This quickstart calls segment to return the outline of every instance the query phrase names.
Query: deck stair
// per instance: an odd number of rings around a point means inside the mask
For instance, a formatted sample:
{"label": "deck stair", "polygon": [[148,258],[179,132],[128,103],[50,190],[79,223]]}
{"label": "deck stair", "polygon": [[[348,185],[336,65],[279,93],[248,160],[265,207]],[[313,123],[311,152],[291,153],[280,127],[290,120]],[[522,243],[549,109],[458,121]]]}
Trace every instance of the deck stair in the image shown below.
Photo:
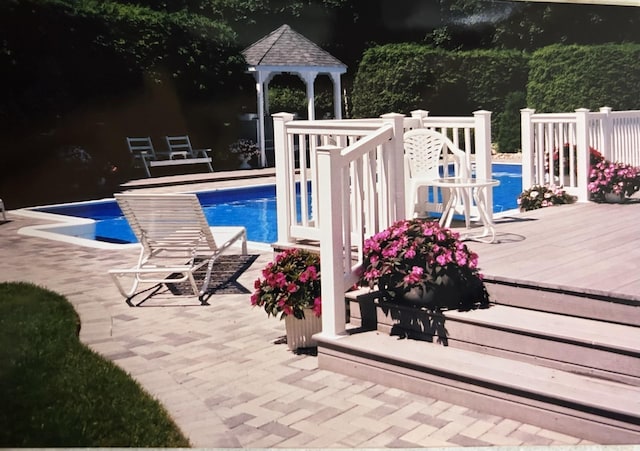
{"label": "deck stair", "polygon": [[364,290],[348,294],[351,319],[350,335],[336,340],[319,338],[319,367],[362,378],[583,438],[599,444],[640,444],[640,301],[632,299],[607,297],[599,293],[584,293],[487,279],[487,287],[494,303],[488,308],[465,312],[447,311],[440,316],[404,307],[393,307],[377,299],[377,294]]}

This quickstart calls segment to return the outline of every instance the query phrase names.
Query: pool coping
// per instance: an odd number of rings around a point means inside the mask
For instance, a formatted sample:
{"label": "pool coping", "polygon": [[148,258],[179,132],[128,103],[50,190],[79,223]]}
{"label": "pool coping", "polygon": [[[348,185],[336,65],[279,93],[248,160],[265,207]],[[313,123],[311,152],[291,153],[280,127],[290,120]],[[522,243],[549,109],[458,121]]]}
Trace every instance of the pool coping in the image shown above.
{"label": "pool coping", "polygon": [[[10,211],[16,215],[43,221],[48,223],[23,227],[17,230],[18,235],[42,238],[91,248],[109,250],[118,250],[135,249],[140,247],[140,243],[112,243],[89,238],[95,236],[96,223],[94,219],[77,217],[39,211],[35,210],[41,208],[48,208],[73,204],[90,204],[115,201],[115,198],[105,198],[93,200],[29,207]],[[247,246],[251,249],[259,251],[269,251],[273,250],[272,244],[252,241],[248,241]],[[216,188],[208,191],[213,191],[226,188]],[[239,242],[234,244],[240,246]]]}

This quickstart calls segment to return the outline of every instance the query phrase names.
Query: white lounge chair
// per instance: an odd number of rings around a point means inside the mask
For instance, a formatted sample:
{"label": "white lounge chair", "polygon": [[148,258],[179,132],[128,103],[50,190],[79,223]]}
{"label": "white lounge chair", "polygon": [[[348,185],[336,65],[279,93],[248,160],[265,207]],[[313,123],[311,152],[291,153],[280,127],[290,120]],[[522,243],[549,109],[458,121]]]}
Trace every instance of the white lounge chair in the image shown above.
{"label": "white lounge chair", "polygon": [[186,152],[186,158],[209,158],[208,164],[209,172],[213,172],[213,170],[209,153],[212,149],[208,148],[202,149],[195,149],[193,148],[188,135],[184,135],[180,136],[165,136],[168,149],[171,153]]}
{"label": "white lounge chair", "polygon": [[[425,210],[443,213],[443,207],[447,200],[446,198],[439,203],[434,189],[432,202],[427,202],[428,194],[427,189],[434,186],[433,181],[442,177],[440,170],[441,165],[445,165],[444,172],[448,174],[448,165],[451,160],[454,164],[454,177],[466,178],[470,176],[467,164],[465,152],[460,149],[448,138],[442,133],[429,129],[414,129],[404,133],[405,173],[407,180],[407,189],[406,193],[407,203],[407,214],[414,217],[422,214]],[[464,192],[461,196],[464,200],[465,220],[469,226],[470,204],[468,192]],[[447,149],[453,158],[442,158],[450,156],[444,153]]]}
{"label": "white lounge chair", "polygon": [[[209,227],[196,194],[116,194],[115,197],[124,215],[139,241],[142,248],[136,266],[126,269],[113,269],[109,271],[119,290],[129,303],[132,297],[136,295],[140,283],[176,283],[188,281],[195,295],[204,303],[204,297],[210,282],[213,264],[222,253],[228,251],[232,244],[240,241],[242,255],[247,255],[247,242],[245,227]],[[203,282],[197,282],[193,273],[206,266],[206,271]],[[124,288],[120,280],[125,277],[134,278],[130,289]]]}

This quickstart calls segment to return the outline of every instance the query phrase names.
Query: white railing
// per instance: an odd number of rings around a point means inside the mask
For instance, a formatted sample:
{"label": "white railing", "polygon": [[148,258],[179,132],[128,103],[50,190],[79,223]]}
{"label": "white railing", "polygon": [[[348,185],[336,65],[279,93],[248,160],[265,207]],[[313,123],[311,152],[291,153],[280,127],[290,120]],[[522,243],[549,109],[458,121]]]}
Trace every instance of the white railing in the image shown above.
{"label": "white railing", "polygon": [[590,112],[586,109],[579,109],[572,113],[547,113],[535,114],[535,109],[521,109],[522,154],[523,166],[523,189],[538,184],[551,184],[563,186],[567,192],[576,196],[581,203],[589,199],[587,187],[590,165],[589,148],[597,150],[607,159],[640,166],[640,111],[630,111],[612,112],[610,108],[604,107],[598,112]]}
{"label": "white railing", "polygon": [[608,160],[616,162],[623,162],[640,168],[640,110],[622,111],[613,111],[608,107],[602,107],[599,113],[590,113],[590,131],[591,145],[602,153]]}
{"label": "white railing", "polygon": [[[314,121],[293,121],[293,115],[286,113],[273,114],[276,167],[276,183],[278,230],[278,242],[275,247],[298,245],[307,242],[319,243],[321,258],[323,308],[323,336],[334,337],[344,334],[346,321],[343,295],[358,280],[362,263],[364,240],[395,222],[406,217],[403,134],[406,129],[427,126],[448,130],[459,130],[462,135],[475,138],[459,147],[475,152],[476,163],[490,160],[490,147],[487,143],[490,135],[490,113],[485,112],[468,121],[450,117],[450,123],[435,124],[436,118],[406,118],[402,115],[391,113],[376,119]],[[302,200],[296,200],[298,191]]]}

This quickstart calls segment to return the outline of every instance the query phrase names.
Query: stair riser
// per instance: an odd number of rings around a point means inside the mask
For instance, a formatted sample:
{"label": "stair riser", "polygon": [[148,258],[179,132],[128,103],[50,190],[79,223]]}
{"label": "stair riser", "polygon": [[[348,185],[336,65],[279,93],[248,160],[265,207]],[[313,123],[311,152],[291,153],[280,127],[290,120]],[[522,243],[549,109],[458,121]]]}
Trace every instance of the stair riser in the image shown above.
{"label": "stair riser", "polygon": [[454,347],[471,350],[480,350],[492,355],[519,360],[577,373],[591,375],[632,385],[640,386],[640,360],[638,355],[627,355],[612,349],[599,349],[588,343],[562,341],[552,337],[525,334],[521,331],[494,328],[481,324],[448,318],[442,324],[442,316],[433,317],[420,310],[400,307],[373,308],[373,303],[359,303],[351,301],[351,323],[360,326],[364,317],[365,328],[371,330],[375,329],[388,334],[407,334],[413,338],[442,343]]}
{"label": "stair riser", "polygon": [[383,361],[374,354],[342,348],[320,338],[319,343],[319,368],[335,372],[444,401],[545,428],[584,438],[599,444],[631,444],[640,442],[640,426],[590,413],[587,408],[581,409],[564,405],[562,401],[541,398],[537,393],[514,392],[511,387],[488,387],[481,382],[469,380],[456,380],[454,374],[431,373],[427,367],[404,366],[402,361]]}
{"label": "stair riser", "polygon": [[485,280],[485,285],[493,303],[584,318],[592,319],[634,326],[640,325],[640,307],[631,302],[628,304],[589,297],[588,295],[557,292],[530,287],[514,285],[503,284]]}

